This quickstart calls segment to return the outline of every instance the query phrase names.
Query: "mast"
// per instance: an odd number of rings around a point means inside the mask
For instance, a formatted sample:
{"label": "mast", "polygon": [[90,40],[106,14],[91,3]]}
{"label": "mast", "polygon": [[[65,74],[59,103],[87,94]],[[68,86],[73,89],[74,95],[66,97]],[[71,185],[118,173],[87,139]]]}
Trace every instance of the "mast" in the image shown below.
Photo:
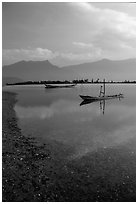
{"label": "mast", "polygon": [[100,92],[99,97],[101,97],[102,92],[103,94],[102,90],[102,86],[100,86]]}
{"label": "mast", "polygon": [[104,91],[103,92],[105,97],[105,78],[103,81]]}
{"label": "mast", "polygon": [[99,96],[100,98],[102,93],[103,95],[101,96],[105,96],[105,78],[103,81],[103,86],[100,86],[100,91]]}

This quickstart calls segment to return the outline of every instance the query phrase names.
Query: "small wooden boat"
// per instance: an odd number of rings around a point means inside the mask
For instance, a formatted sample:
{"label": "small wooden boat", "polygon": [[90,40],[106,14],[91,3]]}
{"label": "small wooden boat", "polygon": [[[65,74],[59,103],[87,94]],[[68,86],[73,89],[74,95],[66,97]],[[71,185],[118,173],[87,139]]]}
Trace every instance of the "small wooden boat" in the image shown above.
{"label": "small wooden boat", "polygon": [[95,97],[84,95],[78,95],[84,100],[88,100],[89,101],[90,100],[95,101],[106,100],[116,98],[123,98],[123,94],[117,94],[119,95],[115,94],[117,95],[108,95],[110,96],[106,95],[108,96],[104,95],[106,96],[101,96]]}
{"label": "small wooden boat", "polygon": [[[84,95],[79,95],[82,99],[86,101],[86,100],[89,101],[94,101],[92,102],[96,101],[109,100],[109,99],[120,98],[118,99],[123,98],[123,94],[119,93],[121,94],[111,95],[105,95],[105,80],[104,78],[103,84],[104,85],[100,87],[100,92],[99,96],[94,96],[96,97],[92,96]],[[102,89],[103,87],[103,91]]]}
{"label": "small wooden boat", "polygon": [[45,88],[70,88],[76,86],[76,84],[66,85],[53,85],[45,84]]}

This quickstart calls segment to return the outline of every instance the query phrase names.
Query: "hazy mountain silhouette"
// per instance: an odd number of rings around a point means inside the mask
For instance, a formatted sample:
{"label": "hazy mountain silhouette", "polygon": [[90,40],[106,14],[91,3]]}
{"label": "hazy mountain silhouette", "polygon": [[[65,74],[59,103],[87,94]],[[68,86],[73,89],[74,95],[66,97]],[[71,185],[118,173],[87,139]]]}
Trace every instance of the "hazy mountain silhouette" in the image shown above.
{"label": "hazy mountain silhouette", "polygon": [[79,78],[98,78],[102,79],[105,78],[108,80],[121,80],[125,79],[130,80],[136,79],[136,59],[131,59],[114,61],[106,59],[102,59],[102,60],[94,62],[81,64],[77,65],[64,67],[64,69],[68,69],[73,71],[74,75],[75,76]]}
{"label": "hazy mountain silhouette", "polygon": [[95,79],[99,78],[101,79],[105,78],[108,80],[135,80],[136,78],[136,59],[133,59],[114,61],[106,59],[105,59],[98,61],[94,62],[81,64],[77,65],[68,66],[60,68],[59,67],[52,64],[47,60],[43,61],[21,61],[11,65],[3,66],[3,77],[15,77],[23,79],[24,81],[31,80],[69,80],[86,78],[91,79]]}
{"label": "hazy mountain silhouette", "polygon": [[53,65],[47,60],[45,61],[21,61],[11,65],[5,66],[3,68],[3,76],[14,77],[19,77],[25,80],[43,80],[48,79],[53,77],[55,79],[59,76],[55,76],[59,73],[59,69],[58,67]]}

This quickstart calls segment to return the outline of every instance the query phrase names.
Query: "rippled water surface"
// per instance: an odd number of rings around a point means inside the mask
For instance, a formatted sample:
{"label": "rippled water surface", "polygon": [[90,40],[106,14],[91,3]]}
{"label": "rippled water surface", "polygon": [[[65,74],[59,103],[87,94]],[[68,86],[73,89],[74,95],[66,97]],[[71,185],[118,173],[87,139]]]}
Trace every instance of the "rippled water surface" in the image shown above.
{"label": "rippled water surface", "polygon": [[98,152],[102,149],[110,148],[123,147],[131,149],[131,153],[135,154],[135,141],[135,132],[136,134],[135,126],[136,114],[135,85],[106,85],[106,94],[117,94],[121,92],[124,94],[124,98],[120,100],[118,99],[114,99],[106,101],[105,104],[98,102],[91,103],[80,106],[82,101],[78,94],[91,95],[95,96],[99,94],[100,85],[78,85],[74,88],[50,89],[45,89],[44,86],[22,86],[6,87],[3,89],[18,93],[17,98],[18,100],[15,106],[16,114],[19,120],[19,125],[23,133],[29,137],[33,136],[43,143],[47,141],[55,141],[60,143],[66,147],[70,147],[72,150],[66,159],[75,159],[80,158],[88,153]]}

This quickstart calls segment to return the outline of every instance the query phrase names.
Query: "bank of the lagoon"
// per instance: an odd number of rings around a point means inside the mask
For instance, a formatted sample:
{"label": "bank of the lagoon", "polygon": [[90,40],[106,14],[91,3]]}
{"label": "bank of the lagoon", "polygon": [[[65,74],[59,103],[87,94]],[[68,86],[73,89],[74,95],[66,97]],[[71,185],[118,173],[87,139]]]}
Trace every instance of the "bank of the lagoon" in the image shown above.
{"label": "bank of the lagoon", "polygon": [[136,192],[135,163],[136,165],[134,146],[135,148],[135,138],[133,137],[118,146],[108,146],[104,148],[100,148],[94,151],[85,154],[79,158],[71,160],[72,159],[66,159],[69,154],[74,151],[70,147],[57,141],[45,139],[45,143],[38,142],[37,137],[29,137],[23,134],[17,125],[18,119],[15,114],[14,107],[17,100],[17,95],[10,92],[3,92],[2,107],[3,110],[2,115],[3,157],[3,166],[2,164],[3,172],[3,201],[11,202],[16,201],[20,202],[57,201],[81,202],[96,201],[109,202],[116,201],[131,202],[136,200]]}

